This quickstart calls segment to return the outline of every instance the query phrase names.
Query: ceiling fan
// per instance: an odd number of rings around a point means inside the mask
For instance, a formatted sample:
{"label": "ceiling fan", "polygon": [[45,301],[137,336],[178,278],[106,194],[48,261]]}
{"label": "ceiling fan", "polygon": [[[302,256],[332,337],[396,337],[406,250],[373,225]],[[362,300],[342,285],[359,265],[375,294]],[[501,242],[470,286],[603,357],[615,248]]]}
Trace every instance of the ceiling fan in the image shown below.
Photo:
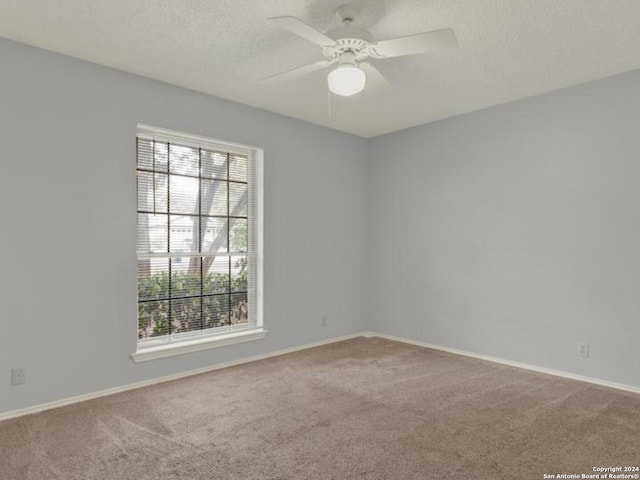
{"label": "ceiling fan", "polygon": [[425,53],[446,48],[456,48],[458,44],[454,31],[449,28],[379,41],[375,41],[369,32],[351,25],[359,12],[358,5],[346,4],[336,9],[336,14],[343,26],[323,34],[296,17],[286,16],[267,18],[270,22],[320,46],[325,59],[313,63],[264,78],[266,82],[284,81],[319,70],[336,66],[329,73],[327,78],[329,90],[336,95],[349,96],[360,93],[368,83],[368,90],[375,92],[388,87],[388,82],[376,67],[368,59],[381,59]]}

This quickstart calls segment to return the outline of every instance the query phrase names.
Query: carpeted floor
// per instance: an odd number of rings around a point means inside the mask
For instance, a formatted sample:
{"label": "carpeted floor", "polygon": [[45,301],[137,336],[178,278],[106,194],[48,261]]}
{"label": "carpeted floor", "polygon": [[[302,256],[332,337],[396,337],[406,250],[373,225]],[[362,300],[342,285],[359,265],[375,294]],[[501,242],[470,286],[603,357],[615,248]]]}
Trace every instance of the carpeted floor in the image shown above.
{"label": "carpeted floor", "polygon": [[633,394],[375,338],[360,338],[98,399],[0,423],[0,480],[56,480],[273,479],[400,479],[543,479],[545,474],[590,474],[595,466],[640,466],[640,396]]}

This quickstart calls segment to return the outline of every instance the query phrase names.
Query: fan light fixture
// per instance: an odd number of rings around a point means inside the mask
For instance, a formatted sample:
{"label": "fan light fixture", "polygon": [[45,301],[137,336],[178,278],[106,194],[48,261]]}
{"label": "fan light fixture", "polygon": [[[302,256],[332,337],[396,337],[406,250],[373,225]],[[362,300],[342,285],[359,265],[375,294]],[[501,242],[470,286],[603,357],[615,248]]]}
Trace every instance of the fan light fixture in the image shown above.
{"label": "fan light fixture", "polygon": [[328,86],[331,92],[337,95],[344,96],[350,96],[359,93],[364,89],[366,81],[366,75],[364,71],[354,64],[345,63],[340,65],[329,73],[327,78],[328,82]]}

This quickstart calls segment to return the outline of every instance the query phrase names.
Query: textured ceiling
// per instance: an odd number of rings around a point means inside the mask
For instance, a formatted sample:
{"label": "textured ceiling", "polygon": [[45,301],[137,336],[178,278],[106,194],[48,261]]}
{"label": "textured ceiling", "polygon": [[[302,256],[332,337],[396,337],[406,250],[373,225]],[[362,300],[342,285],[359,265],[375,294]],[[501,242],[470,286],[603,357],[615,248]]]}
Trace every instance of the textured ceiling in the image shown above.
{"label": "textured ceiling", "polygon": [[359,0],[364,9],[356,23],[381,39],[449,27],[455,29],[461,48],[431,54],[376,61],[377,66],[393,84],[390,89],[379,95],[362,94],[348,98],[333,97],[330,116],[325,72],[318,72],[283,84],[269,85],[260,83],[259,78],[321,59],[319,48],[266,22],[267,16],[294,15],[323,31],[339,26],[333,12],[342,0],[0,0],[0,36],[308,121],[368,137],[634,69],[640,68],[640,0]]}

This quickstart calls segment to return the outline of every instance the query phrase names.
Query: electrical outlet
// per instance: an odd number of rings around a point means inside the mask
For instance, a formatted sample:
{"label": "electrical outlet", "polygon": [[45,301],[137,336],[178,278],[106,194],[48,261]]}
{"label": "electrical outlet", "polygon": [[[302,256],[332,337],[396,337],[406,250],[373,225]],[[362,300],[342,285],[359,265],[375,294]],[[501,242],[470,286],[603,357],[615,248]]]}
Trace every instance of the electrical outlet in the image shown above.
{"label": "electrical outlet", "polygon": [[577,351],[577,355],[581,357],[588,358],[589,356],[589,343],[579,342],[578,345]]}
{"label": "electrical outlet", "polygon": [[25,369],[22,367],[18,368],[13,368],[11,371],[11,384],[12,386],[21,385],[25,383]]}
{"label": "electrical outlet", "polygon": [[327,317],[323,315],[321,318],[321,325],[322,327],[326,327],[327,325]]}

